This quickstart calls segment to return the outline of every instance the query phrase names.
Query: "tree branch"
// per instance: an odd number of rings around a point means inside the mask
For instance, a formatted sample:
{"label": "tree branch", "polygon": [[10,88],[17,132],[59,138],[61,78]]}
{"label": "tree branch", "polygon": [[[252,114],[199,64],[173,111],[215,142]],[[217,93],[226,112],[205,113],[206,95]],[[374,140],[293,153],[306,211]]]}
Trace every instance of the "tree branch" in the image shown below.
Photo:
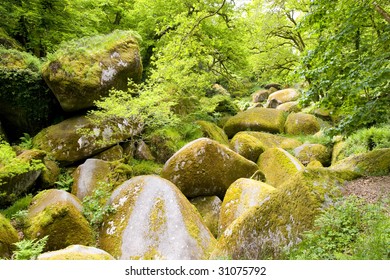
{"label": "tree branch", "polygon": [[374,8],[389,24],[390,22],[390,14],[388,13],[380,6],[375,2],[373,2]]}

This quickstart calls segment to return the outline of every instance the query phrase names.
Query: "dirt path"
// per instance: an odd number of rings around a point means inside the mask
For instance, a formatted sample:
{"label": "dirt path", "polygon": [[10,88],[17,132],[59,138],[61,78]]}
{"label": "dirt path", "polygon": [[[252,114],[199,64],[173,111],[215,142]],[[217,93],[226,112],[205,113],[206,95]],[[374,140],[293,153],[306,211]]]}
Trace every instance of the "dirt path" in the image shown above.
{"label": "dirt path", "polygon": [[386,199],[388,200],[386,204],[390,207],[390,176],[380,176],[378,177],[365,177],[354,180],[346,183],[344,191],[345,195],[354,195],[364,199],[368,202],[374,202]]}

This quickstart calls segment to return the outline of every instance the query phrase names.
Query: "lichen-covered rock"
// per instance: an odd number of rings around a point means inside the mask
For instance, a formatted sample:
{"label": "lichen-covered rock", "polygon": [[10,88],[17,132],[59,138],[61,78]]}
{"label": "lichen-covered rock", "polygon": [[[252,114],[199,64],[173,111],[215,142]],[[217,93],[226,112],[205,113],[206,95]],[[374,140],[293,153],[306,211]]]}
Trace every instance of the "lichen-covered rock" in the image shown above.
{"label": "lichen-covered rock", "polygon": [[1,213],[0,216],[0,259],[3,258],[10,258],[12,254],[13,249],[13,243],[18,242],[18,239],[19,240],[17,231],[14,229],[9,220],[5,218]]}
{"label": "lichen-covered rock", "polygon": [[253,162],[248,160],[224,146],[213,140],[205,138],[201,138],[187,144],[170,158],[166,163],[161,173],[162,177],[167,179],[174,183],[183,193],[186,197],[211,196],[216,195],[222,198],[230,184],[239,178],[247,178],[251,176],[258,170],[258,166]]}
{"label": "lichen-covered rock", "polygon": [[269,90],[258,90],[252,94],[252,101],[253,103],[257,103],[265,101],[271,93]]}
{"label": "lichen-covered rock", "polygon": [[339,174],[327,169],[323,168],[313,170],[309,169],[299,172],[271,193],[270,198],[261,205],[250,209],[232,223],[219,238],[216,248],[211,255],[211,259],[281,259],[283,251],[300,242],[302,237],[302,233],[308,230],[312,229],[315,218],[321,211],[332,205],[342,195],[341,190],[344,180],[338,177]]}
{"label": "lichen-covered rock", "polygon": [[147,160],[151,161],[155,160],[155,159],[149,147],[145,142],[141,140],[137,143],[134,156],[136,159],[143,160]]}
{"label": "lichen-covered rock", "polygon": [[95,243],[93,231],[87,221],[82,214],[82,206],[78,198],[63,190],[51,189],[40,192],[33,199],[28,210],[27,221],[27,227],[25,231],[26,237],[30,239],[42,238],[48,235],[48,240],[44,251],[52,251],[66,248],[67,246],[76,244],[89,246]]}
{"label": "lichen-covered rock", "polygon": [[311,161],[318,160],[324,166],[328,166],[330,165],[331,157],[331,150],[325,146],[320,144],[304,144],[292,150],[295,156],[295,157],[305,165],[309,164]]}
{"label": "lichen-covered rock", "polygon": [[94,247],[90,247],[81,245],[72,245],[63,249],[55,251],[48,252],[41,254],[36,258],[39,260],[115,260],[112,256],[106,252],[100,249]]}
{"label": "lichen-covered rock", "polygon": [[215,124],[211,122],[203,121],[197,121],[196,123],[200,126],[203,133],[203,136],[219,142],[220,144],[229,145],[229,141],[227,136],[224,130]]}
{"label": "lichen-covered rock", "polygon": [[215,238],[216,237],[218,236],[218,227],[220,211],[222,202],[220,198],[216,196],[205,196],[203,197],[198,197],[190,200],[191,203],[195,206],[202,217],[205,224],[211,232]]}
{"label": "lichen-covered rock", "polygon": [[38,150],[25,150],[19,155],[4,164],[0,160],[0,207],[8,206],[17,200],[17,199],[31,190],[45,166],[41,162],[46,153]]}
{"label": "lichen-covered rock", "polygon": [[100,234],[99,247],[118,259],[164,259],[173,260],[196,259],[207,259],[215,244],[215,240],[211,233],[203,222],[201,217],[194,207],[172,183],[158,176],[152,175],[145,175],[132,178],[116,188],[110,198],[108,203],[116,209],[115,213],[109,214],[105,219]]}
{"label": "lichen-covered rock", "polygon": [[304,167],[300,161],[283,149],[279,148],[272,148],[267,150],[260,155],[258,162],[259,168],[264,174],[266,179],[266,183],[274,187],[277,187],[295,175],[295,174],[304,169]]}
{"label": "lichen-covered rock", "polygon": [[54,186],[57,181],[58,181],[61,171],[61,170],[56,161],[52,160],[50,157],[46,156],[43,160],[43,163],[45,167],[42,171],[40,178],[39,178],[42,189],[45,189]]}
{"label": "lichen-covered rock", "polygon": [[285,119],[285,112],[278,110],[271,109],[267,108],[255,108],[242,112],[241,112],[234,116],[229,119],[225,124],[224,129],[226,133],[229,138],[233,137],[237,132],[250,130],[253,131],[261,131],[273,133],[279,133],[283,132],[284,128]]}
{"label": "lichen-covered rock", "polygon": [[331,164],[333,165],[338,161],[344,158],[345,157],[343,152],[346,146],[346,145],[345,141],[339,141],[334,144],[332,152],[332,157]]}
{"label": "lichen-covered rock", "polygon": [[[84,116],[67,119],[57,124],[44,129],[33,138],[33,145],[51,155],[55,160],[64,165],[68,165],[73,163],[90,157],[114,145],[119,142],[139,133],[137,125],[130,123],[125,119],[115,124],[107,123],[96,124],[90,119]],[[80,131],[82,129],[92,132],[90,134]]]}
{"label": "lichen-covered rock", "polygon": [[123,157],[123,148],[119,145],[118,144],[94,156],[94,158],[99,159],[106,161],[112,161],[121,160]]}
{"label": "lichen-covered rock", "polygon": [[261,153],[267,149],[279,147],[285,149],[293,149],[301,145],[302,143],[294,139],[272,134],[263,132],[244,131],[246,132],[240,132],[235,135],[230,142],[230,148],[241,155],[250,160],[257,162],[258,158]]}
{"label": "lichen-covered rock", "polygon": [[236,219],[245,213],[245,212],[253,207],[262,205],[266,201],[270,199],[270,195],[275,189],[275,188],[265,183],[251,179],[241,178],[234,182],[228,189],[224,198],[221,209],[219,220],[219,235],[221,235],[230,224]]}
{"label": "lichen-covered rock", "polygon": [[40,71],[40,60],[28,53],[15,50],[7,50],[0,47],[0,117],[4,128],[10,141],[18,141],[21,136],[25,133],[34,135],[44,128],[51,124],[52,120],[62,113],[58,102],[43,80]]}
{"label": "lichen-covered rock", "polygon": [[361,175],[368,176],[377,176],[386,175],[390,174],[390,148],[384,148],[375,150],[365,153],[354,155],[337,162],[330,167],[332,170],[349,171],[357,173]]}
{"label": "lichen-covered rock", "polygon": [[103,97],[108,96],[109,90],[113,88],[123,90],[127,88],[129,78],[136,82],[140,82],[142,73],[142,65],[138,43],[138,39],[134,36],[134,32],[117,30],[110,34],[94,36],[89,38],[86,37],[62,46],[54,55],[52,59],[42,66],[43,77],[59,101],[64,111],[75,111],[92,107],[95,101]]}
{"label": "lichen-covered rock", "polygon": [[72,193],[76,196],[82,201],[84,197],[92,195],[93,191],[100,187],[104,187],[104,183],[108,183],[109,174],[111,172],[109,163],[103,160],[95,159],[87,159],[82,165],[78,166],[73,174],[74,180],[72,188]]}
{"label": "lichen-covered rock", "polygon": [[296,135],[301,135],[299,134],[308,135],[317,133],[320,129],[320,124],[317,118],[314,116],[310,114],[302,113],[291,113],[287,118],[286,122],[285,123],[285,131],[287,134]]}
{"label": "lichen-covered rock", "polygon": [[281,104],[297,100],[299,98],[300,94],[297,90],[290,88],[286,89],[280,90],[274,92],[268,96],[267,103],[264,107],[271,108],[276,108],[271,104]]}
{"label": "lichen-covered rock", "polygon": [[289,113],[294,112],[299,112],[300,110],[299,106],[299,102],[297,101],[293,101],[289,102],[283,103],[277,106],[276,109],[279,110],[284,111]]}
{"label": "lichen-covered rock", "polygon": [[322,168],[323,166],[321,162],[317,160],[312,160],[314,161],[310,161],[307,165],[307,168]]}

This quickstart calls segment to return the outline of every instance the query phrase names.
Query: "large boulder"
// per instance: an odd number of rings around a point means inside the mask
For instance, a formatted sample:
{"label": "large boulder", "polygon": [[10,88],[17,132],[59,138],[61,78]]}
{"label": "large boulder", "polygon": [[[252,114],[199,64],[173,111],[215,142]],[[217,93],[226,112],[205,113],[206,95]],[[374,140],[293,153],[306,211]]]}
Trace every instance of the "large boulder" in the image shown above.
{"label": "large boulder", "polygon": [[274,187],[277,187],[295,175],[295,174],[304,169],[304,167],[300,161],[283,149],[279,148],[271,148],[262,153],[259,158],[258,162],[259,168],[265,176],[266,182]]}
{"label": "large boulder", "polygon": [[201,138],[187,144],[170,158],[166,163],[161,173],[162,177],[167,179],[174,183],[183,193],[186,197],[209,196],[217,195],[222,198],[230,184],[239,178],[247,178],[253,175],[258,169],[257,165],[215,141],[205,138]]}
{"label": "large boulder", "polygon": [[261,153],[267,149],[279,147],[285,149],[293,149],[301,145],[302,143],[294,139],[268,133],[262,132],[244,131],[246,132],[240,132],[235,135],[230,142],[230,148],[241,155],[250,160],[257,162],[258,158]]}
{"label": "large boulder", "polygon": [[314,116],[310,114],[302,113],[291,113],[287,118],[286,122],[285,123],[285,133],[293,135],[309,135],[317,133],[320,129],[320,124],[317,118]]}
{"label": "large boulder", "polygon": [[357,173],[364,176],[377,176],[386,175],[390,174],[390,148],[384,148],[375,150],[365,153],[354,155],[337,162],[330,167],[332,170],[349,171]]}
{"label": "large boulder", "polygon": [[270,195],[275,189],[275,188],[265,183],[255,180],[251,179],[241,178],[236,181],[231,185],[227,191],[222,204],[220,213],[219,222],[219,234],[221,235],[230,224],[236,219],[245,213],[245,212],[253,207],[262,205],[266,201],[270,199]]}
{"label": "large boulder", "polygon": [[55,160],[64,165],[68,165],[81,160],[91,157],[123,140],[127,139],[132,135],[139,133],[137,126],[131,123],[125,119],[119,120],[115,123],[105,122],[97,124],[89,118],[82,116],[68,119],[57,124],[44,129],[33,138],[33,145],[51,155]]}
{"label": "large boulder", "polygon": [[52,251],[62,249],[75,244],[84,245],[88,246],[93,245],[95,241],[93,231],[89,224],[82,214],[82,206],[78,198],[63,190],[50,189],[41,192],[34,197],[28,210],[27,221],[27,227],[25,231],[26,237],[30,239],[42,238],[48,235],[48,240],[44,251]]}
{"label": "large boulder", "polygon": [[265,101],[271,93],[269,90],[258,90],[252,94],[252,101],[253,103],[257,103]]}
{"label": "large boulder", "polygon": [[114,146],[94,156],[94,158],[99,159],[106,161],[114,161],[121,160],[123,157],[123,148],[119,145],[118,144]]}
{"label": "large boulder", "polygon": [[108,95],[110,89],[114,88],[120,90],[126,90],[129,78],[136,82],[140,82],[142,73],[142,65],[138,43],[138,39],[134,36],[134,32],[130,31],[121,31],[117,30],[112,33],[107,35],[101,35],[85,38],[70,42],[60,48],[47,63],[42,66],[43,77],[59,101],[64,111],[75,111],[92,107],[95,101],[100,99]]}
{"label": "large boulder", "polygon": [[196,123],[200,126],[203,133],[203,136],[219,142],[220,144],[229,145],[229,141],[227,136],[224,130],[215,124],[211,122],[203,121],[197,121]]}
{"label": "large boulder", "polygon": [[216,196],[207,196],[202,197],[199,197],[191,199],[190,201],[196,208],[202,217],[205,224],[209,229],[214,236],[215,237],[219,236],[218,235],[218,227],[220,211],[222,202],[220,198]]}
{"label": "large boulder", "polygon": [[276,108],[272,105],[274,104],[281,104],[297,100],[299,98],[300,94],[297,90],[290,88],[286,89],[285,89],[274,92],[268,96],[267,103],[265,107],[270,108]]}
{"label": "large boulder", "polygon": [[278,110],[271,109],[265,108],[255,108],[242,112],[241,112],[234,116],[229,119],[225,124],[224,129],[228,137],[231,138],[237,133],[241,131],[251,130],[252,131],[261,131],[273,133],[279,133],[283,132],[284,128],[285,118],[285,112]]}
{"label": "large boulder", "polygon": [[61,109],[56,99],[42,78],[40,70],[40,60],[28,53],[15,50],[7,50],[0,47],[0,118],[4,128],[10,141],[17,141],[25,132],[33,136],[43,128],[49,126],[54,118],[61,114]]}
{"label": "large boulder", "polygon": [[18,234],[14,227],[11,225],[10,221],[1,214],[0,215],[0,259],[5,258],[10,258],[12,255],[12,251],[16,248],[12,247],[15,242],[19,241]]}
{"label": "large boulder", "polygon": [[91,196],[94,190],[100,187],[104,187],[104,183],[108,184],[109,176],[110,172],[111,174],[110,164],[105,161],[97,159],[87,159],[82,165],[78,166],[73,174],[74,180],[72,188],[72,193],[76,196],[82,201],[85,196]]}
{"label": "large boulder", "polygon": [[250,209],[232,223],[219,238],[216,248],[211,255],[211,259],[281,259],[284,251],[300,242],[304,232],[313,228],[314,220],[321,211],[334,204],[342,195],[342,188],[344,180],[338,177],[339,174],[323,168],[322,169],[308,170],[301,171],[287,181],[270,194],[270,198],[261,205]]}
{"label": "large boulder", "polygon": [[311,161],[319,161],[324,166],[329,166],[331,161],[331,149],[330,149],[323,145],[319,144],[304,144],[294,149],[293,152],[296,158],[301,161],[304,165],[308,165]]}
{"label": "large boulder", "polygon": [[41,161],[45,155],[42,151],[36,150],[26,150],[17,156],[10,146],[0,143],[0,152],[4,152],[10,155],[12,158],[4,162],[0,159],[0,207],[4,207],[10,205],[23,195],[29,192],[32,188],[45,167]]}
{"label": "large boulder", "polygon": [[115,212],[107,216],[102,227],[99,240],[99,247],[106,251],[118,259],[165,259],[172,260],[195,259],[207,259],[215,244],[215,240],[211,233],[203,222],[201,217],[194,207],[172,183],[158,176],[152,175],[133,177],[114,190],[108,203],[115,208]]}
{"label": "large boulder", "polygon": [[277,106],[276,109],[279,110],[284,111],[289,113],[294,112],[299,112],[300,110],[299,106],[299,102],[297,101],[293,101],[289,102],[283,103]]}
{"label": "large boulder", "polygon": [[94,247],[90,247],[81,245],[71,245],[64,249],[48,252],[41,254],[37,257],[37,260],[115,260],[112,256],[106,252],[100,249]]}

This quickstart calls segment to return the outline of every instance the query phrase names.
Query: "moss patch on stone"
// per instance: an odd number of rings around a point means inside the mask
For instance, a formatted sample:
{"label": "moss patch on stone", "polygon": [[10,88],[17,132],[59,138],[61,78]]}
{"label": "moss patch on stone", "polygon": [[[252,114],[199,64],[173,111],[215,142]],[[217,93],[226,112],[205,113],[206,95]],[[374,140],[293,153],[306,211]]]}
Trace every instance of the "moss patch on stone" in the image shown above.
{"label": "moss patch on stone", "polygon": [[317,133],[320,129],[320,124],[316,117],[310,114],[300,113],[291,113],[287,118],[286,122],[285,123],[285,133],[293,135],[299,135],[301,134],[306,135],[313,134]]}
{"label": "moss patch on stone", "polygon": [[229,185],[239,178],[247,178],[252,176],[258,169],[257,165],[215,141],[205,138],[201,138],[186,145],[171,157],[166,163],[161,173],[161,176],[171,181],[182,191],[184,195],[191,198],[201,196],[210,196],[217,195],[222,199]]}
{"label": "moss patch on stone", "polygon": [[318,160],[323,166],[329,166],[331,161],[331,150],[324,146],[325,145],[317,144],[303,144],[303,145],[296,148],[295,148],[293,152],[296,158],[301,161],[304,165],[306,165],[312,161]]}
{"label": "moss patch on stone", "polygon": [[267,183],[274,187],[277,187],[289,179],[293,176],[300,171],[301,171],[305,168],[300,161],[283,149],[279,148],[272,148],[266,150],[259,158],[258,162],[259,168],[265,176]]}
{"label": "moss patch on stone", "polygon": [[91,228],[87,221],[84,217],[81,212],[82,207],[78,199],[65,191],[55,190],[48,190],[40,193],[34,198],[30,206],[28,214],[27,227],[25,231],[26,236],[30,239],[41,238],[47,235],[49,236],[45,249],[47,251],[51,251],[65,248],[70,245],[78,244],[83,245],[93,245],[95,241],[93,233]]}
{"label": "moss patch on stone", "polygon": [[203,136],[209,138],[218,142],[221,144],[225,145],[229,145],[229,141],[227,136],[224,130],[215,124],[211,122],[203,121],[197,121],[196,123],[201,127],[203,134]]}
{"label": "moss patch on stone", "polygon": [[207,196],[203,197],[198,197],[190,200],[190,201],[196,208],[202,217],[204,222],[214,236],[215,237],[219,236],[218,235],[218,226],[220,211],[221,206],[222,202],[219,197],[215,196]]}
{"label": "moss patch on stone", "polygon": [[216,248],[211,255],[211,259],[281,259],[284,250],[300,242],[303,232],[312,229],[315,217],[324,209],[332,205],[342,195],[341,190],[344,180],[338,177],[338,174],[328,169],[323,168],[314,170],[307,169],[298,173],[275,190],[271,195],[270,199],[265,202],[260,206],[253,208],[237,219],[225,230],[223,235],[219,239]]}
{"label": "moss patch on stone", "polygon": [[271,109],[265,108],[255,108],[242,112],[241,112],[229,119],[224,126],[224,129],[228,137],[231,138],[237,133],[241,131],[251,130],[252,131],[261,131],[275,133],[279,133],[283,132],[284,128],[284,123],[286,119],[285,112],[278,110]]}
{"label": "moss patch on stone", "polygon": [[94,247],[90,247],[81,245],[71,245],[64,249],[44,253],[38,256],[37,260],[115,260],[112,256],[106,252],[100,249]]}
{"label": "moss patch on stone", "polygon": [[221,209],[219,220],[219,235],[221,235],[230,224],[236,219],[242,215],[247,211],[253,207],[259,206],[269,199],[270,199],[270,195],[275,189],[275,188],[265,183],[251,179],[241,178],[234,182],[228,189],[225,196],[222,204]]}
{"label": "moss patch on stone", "polygon": [[0,258],[10,258],[12,254],[13,249],[13,243],[17,242],[19,240],[17,231],[13,227],[8,219],[6,218],[1,214],[0,215]]}

